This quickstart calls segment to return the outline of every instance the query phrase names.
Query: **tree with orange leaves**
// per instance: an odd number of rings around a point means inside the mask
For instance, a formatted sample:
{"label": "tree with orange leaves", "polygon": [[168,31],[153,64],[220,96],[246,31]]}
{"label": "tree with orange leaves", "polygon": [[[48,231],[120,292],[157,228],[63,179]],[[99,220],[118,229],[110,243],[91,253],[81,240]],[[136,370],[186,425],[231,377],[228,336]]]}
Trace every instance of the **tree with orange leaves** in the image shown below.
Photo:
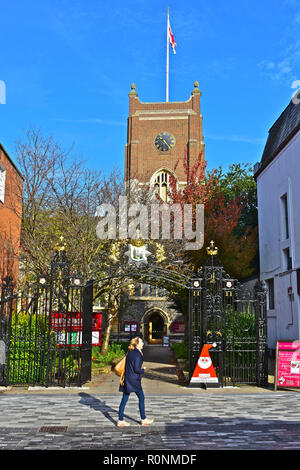
{"label": "tree with orange leaves", "polygon": [[[240,279],[246,278],[252,274],[255,268],[251,265],[258,251],[257,228],[255,224],[255,216],[251,221],[251,225],[247,225],[247,218],[245,214],[249,206],[249,186],[253,192],[255,182],[251,183],[251,177],[240,164],[230,166],[228,176],[223,174],[221,168],[216,169],[209,173],[205,174],[207,162],[204,162],[200,153],[198,160],[193,166],[189,167],[186,154],[183,161],[187,182],[187,186],[183,189],[178,189],[174,175],[170,175],[170,188],[169,193],[171,204],[178,203],[183,207],[184,204],[192,204],[195,209],[195,204],[204,204],[204,244],[202,250],[186,252],[185,256],[186,260],[192,263],[196,268],[204,264],[206,257],[206,249],[212,239],[219,248],[219,258],[225,269],[231,276]],[[256,189],[251,204],[251,211],[255,205]],[[239,178],[239,182],[234,180],[235,173]],[[195,219],[193,215],[193,229],[195,229]]]}

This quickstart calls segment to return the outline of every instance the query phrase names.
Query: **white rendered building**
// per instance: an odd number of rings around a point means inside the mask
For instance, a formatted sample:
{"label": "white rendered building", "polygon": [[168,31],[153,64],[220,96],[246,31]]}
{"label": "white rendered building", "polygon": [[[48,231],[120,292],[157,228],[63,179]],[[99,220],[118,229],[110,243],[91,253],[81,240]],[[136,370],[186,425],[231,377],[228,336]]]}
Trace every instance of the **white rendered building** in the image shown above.
{"label": "white rendered building", "polygon": [[276,349],[276,340],[294,340],[300,338],[300,104],[294,104],[292,100],[269,130],[269,134],[262,157],[261,162],[256,164],[254,170],[254,177],[257,183],[260,269],[260,279],[266,281],[268,290],[267,306],[268,326],[268,345],[270,349]]}

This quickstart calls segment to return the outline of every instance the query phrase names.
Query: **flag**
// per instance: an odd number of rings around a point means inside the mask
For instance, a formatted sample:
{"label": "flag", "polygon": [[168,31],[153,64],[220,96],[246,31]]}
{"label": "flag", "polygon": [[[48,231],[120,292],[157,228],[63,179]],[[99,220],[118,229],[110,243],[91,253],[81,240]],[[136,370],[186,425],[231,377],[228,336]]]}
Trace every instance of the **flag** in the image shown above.
{"label": "flag", "polygon": [[175,48],[177,45],[174,38],[170,25],[170,22],[168,26],[169,32],[169,37],[171,46],[173,50],[173,53],[176,54]]}

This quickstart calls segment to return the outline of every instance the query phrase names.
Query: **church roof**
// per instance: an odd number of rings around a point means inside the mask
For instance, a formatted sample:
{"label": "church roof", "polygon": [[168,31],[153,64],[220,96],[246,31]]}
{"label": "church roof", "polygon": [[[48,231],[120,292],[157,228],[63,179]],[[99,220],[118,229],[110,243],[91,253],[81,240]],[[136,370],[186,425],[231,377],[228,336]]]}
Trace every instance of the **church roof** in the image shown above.
{"label": "church roof", "polygon": [[269,130],[269,134],[263,153],[260,164],[254,175],[255,179],[261,172],[287,144],[300,129],[300,103],[296,104],[291,100],[287,107],[285,109]]}

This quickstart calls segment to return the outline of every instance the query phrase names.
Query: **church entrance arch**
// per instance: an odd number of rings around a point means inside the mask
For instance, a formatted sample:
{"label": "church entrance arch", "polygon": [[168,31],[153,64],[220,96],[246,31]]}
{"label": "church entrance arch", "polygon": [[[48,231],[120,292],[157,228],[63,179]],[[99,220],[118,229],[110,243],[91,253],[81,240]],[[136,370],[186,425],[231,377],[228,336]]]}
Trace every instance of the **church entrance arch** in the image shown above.
{"label": "church entrance arch", "polygon": [[155,307],[156,308],[152,308],[146,312],[141,321],[141,327],[143,334],[144,339],[150,344],[162,344],[163,336],[167,335],[168,331],[168,325],[170,324],[169,319],[167,313],[160,309]]}

